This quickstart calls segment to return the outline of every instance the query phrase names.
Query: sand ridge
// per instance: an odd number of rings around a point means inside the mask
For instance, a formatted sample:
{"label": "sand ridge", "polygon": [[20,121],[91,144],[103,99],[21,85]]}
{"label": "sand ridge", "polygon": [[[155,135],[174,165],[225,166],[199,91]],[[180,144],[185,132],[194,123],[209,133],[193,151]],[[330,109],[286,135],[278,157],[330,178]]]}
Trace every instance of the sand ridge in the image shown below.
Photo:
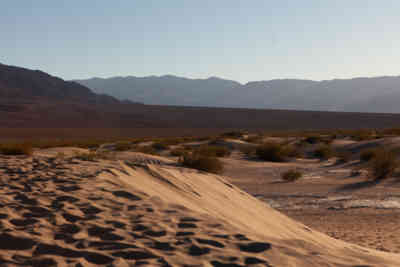
{"label": "sand ridge", "polygon": [[42,155],[31,157],[0,157],[0,204],[1,208],[0,263],[4,266],[92,266],[100,265],[115,266],[354,266],[400,266],[400,255],[374,251],[330,238],[288,218],[228,182],[224,177],[164,164],[162,160],[152,165],[133,159],[116,160],[84,161],[73,158],[61,159]]}

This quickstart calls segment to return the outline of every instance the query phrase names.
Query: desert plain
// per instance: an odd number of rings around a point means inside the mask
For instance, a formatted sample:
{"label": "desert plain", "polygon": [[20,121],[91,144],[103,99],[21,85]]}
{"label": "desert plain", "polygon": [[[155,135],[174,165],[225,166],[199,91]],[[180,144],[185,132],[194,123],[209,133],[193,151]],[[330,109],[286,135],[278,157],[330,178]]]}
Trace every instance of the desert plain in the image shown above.
{"label": "desert plain", "polygon": [[[25,155],[13,155],[4,152],[0,157],[0,228],[0,266],[353,266],[400,266],[400,240],[398,223],[400,215],[400,180],[395,172],[385,179],[374,181],[366,162],[360,161],[360,154],[368,149],[389,148],[394,151],[400,146],[400,138],[395,136],[378,136],[364,140],[357,140],[349,136],[337,136],[329,139],[329,147],[336,153],[326,158],[315,157],[312,152],[325,142],[324,138],[312,144],[306,144],[307,137],[301,136],[272,137],[267,135],[257,136],[257,143],[250,135],[236,137],[220,135],[209,138],[193,138],[168,141],[169,139],[111,142],[88,148],[69,146],[41,148],[35,147]],[[224,168],[216,173],[186,167],[182,158],[186,154],[217,149],[228,152],[218,158]],[[281,162],[262,160],[253,156],[252,151],[264,143],[298,147],[303,151]],[[302,176],[292,181],[284,180],[282,174],[289,170],[296,170]],[[26,148],[27,142],[18,148]]]}

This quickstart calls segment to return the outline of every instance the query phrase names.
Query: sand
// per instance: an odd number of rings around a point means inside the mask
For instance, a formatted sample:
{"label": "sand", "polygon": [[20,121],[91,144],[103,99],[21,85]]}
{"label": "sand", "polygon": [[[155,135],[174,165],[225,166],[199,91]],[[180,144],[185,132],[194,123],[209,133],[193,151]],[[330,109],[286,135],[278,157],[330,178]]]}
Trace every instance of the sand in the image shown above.
{"label": "sand", "polygon": [[125,153],[113,160],[83,161],[73,157],[54,158],[54,150],[43,150],[30,157],[0,157],[0,203],[1,207],[0,262],[2,266],[95,266],[99,265],[116,266],[354,266],[400,266],[400,255],[361,247],[332,238],[293,220],[229,182],[228,178],[178,167],[167,160],[154,161],[154,157],[148,157],[133,153]]}

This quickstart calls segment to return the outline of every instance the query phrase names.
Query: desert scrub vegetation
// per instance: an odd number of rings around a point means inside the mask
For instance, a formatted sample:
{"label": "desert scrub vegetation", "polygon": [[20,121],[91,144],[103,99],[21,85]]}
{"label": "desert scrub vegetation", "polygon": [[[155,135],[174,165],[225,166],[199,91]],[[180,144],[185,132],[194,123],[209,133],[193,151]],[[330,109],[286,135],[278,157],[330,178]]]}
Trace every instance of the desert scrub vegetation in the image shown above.
{"label": "desert scrub vegetation", "polygon": [[375,158],[383,149],[381,148],[375,148],[373,149],[369,149],[365,150],[360,153],[360,161],[367,162]]}
{"label": "desert scrub vegetation", "polygon": [[295,148],[292,146],[288,145],[284,145],[277,143],[269,142],[271,143],[265,143],[257,147],[255,151],[255,156],[260,159],[262,160],[276,162],[282,162],[286,161],[291,157],[296,157],[300,155],[299,151]]}
{"label": "desert scrub vegetation", "polygon": [[342,163],[346,163],[350,161],[352,158],[352,153],[349,151],[339,151],[337,152],[336,153],[336,157],[337,155],[338,162]]}
{"label": "desert scrub vegetation", "polygon": [[314,156],[322,160],[326,160],[335,156],[335,153],[331,146],[329,145],[323,144],[325,145],[321,145],[317,148],[315,150],[313,154],[314,154]]}
{"label": "desert scrub vegetation", "polygon": [[184,153],[188,153],[188,150],[186,150],[182,148],[174,148],[176,149],[171,149],[170,151],[170,155],[174,157],[180,157],[184,155],[186,154]]}
{"label": "desert scrub vegetation", "polygon": [[387,178],[394,174],[399,165],[399,162],[394,153],[390,151],[386,150],[382,150],[377,153],[377,154],[370,162],[368,167],[371,177],[376,180],[379,180]]}
{"label": "desert scrub vegetation", "polygon": [[115,144],[115,151],[128,151],[135,147],[134,146],[132,143],[133,142],[125,141],[121,141],[116,143]]}
{"label": "desert scrub vegetation", "polygon": [[144,146],[137,146],[134,150],[134,151],[142,153],[154,155],[158,155],[158,153],[156,149],[151,145],[148,145]]}
{"label": "desert scrub vegetation", "polygon": [[184,155],[180,157],[179,162],[182,166],[199,170],[217,174],[221,174],[223,171],[223,164],[218,158],[214,157],[206,156],[196,153],[185,153]]}
{"label": "desert scrub vegetation", "polygon": [[84,161],[94,161],[102,159],[105,159],[110,160],[115,159],[115,155],[113,153],[109,152],[101,151],[103,152],[90,151],[88,152],[79,152],[75,153],[74,158]]}
{"label": "desert scrub vegetation", "polygon": [[169,148],[169,145],[165,143],[161,142],[156,142],[154,143],[150,146],[154,149],[159,151],[166,150]]}
{"label": "desert scrub vegetation", "polygon": [[231,131],[223,133],[221,135],[222,138],[234,138],[238,139],[243,137],[243,136],[247,134],[245,131]]}
{"label": "desert scrub vegetation", "polygon": [[304,143],[305,142],[309,144],[316,144],[321,142],[322,140],[322,138],[321,137],[316,135],[311,135],[313,136],[309,136],[304,139]]}
{"label": "desert scrub vegetation", "polygon": [[0,145],[0,153],[4,155],[27,155],[29,156],[33,154],[33,149],[32,144],[28,143],[17,143],[15,144],[4,144]]}
{"label": "desert scrub vegetation", "polygon": [[227,147],[208,145],[203,145],[205,146],[200,146],[200,147],[196,149],[194,153],[195,153],[199,155],[210,157],[225,157],[230,155],[231,153],[231,152]]}
{"label": "desert scrub vegetation", "polygon": [[286,171],[281,174],[281,179],[287,182],[293,182],[301,178],[303,174],[300,171],[293,169]]}

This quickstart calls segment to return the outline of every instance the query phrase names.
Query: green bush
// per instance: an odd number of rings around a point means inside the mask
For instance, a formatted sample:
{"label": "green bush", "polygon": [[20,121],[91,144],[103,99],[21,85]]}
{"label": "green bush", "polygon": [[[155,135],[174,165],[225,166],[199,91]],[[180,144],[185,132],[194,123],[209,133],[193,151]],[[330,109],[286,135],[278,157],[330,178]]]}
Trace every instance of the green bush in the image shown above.
{"label": "green bush", "polygon": [[0,153],[6,155],[27,155],[29,156],[33,154],[33,149],[31,144],[27,143],[23,143],[21,144],[8,144],[0,145]]}
{"label": "green bush", "polygon": [[179,159],[179,163],[185,167],[191,168],[199,170],[218,174],[222,173],[223,169],[223,164],[219,159],[215,157],[211,157],[200,155],[196,153],[187,153]]}
{"label": "green bush", "polygon": [[287,160],[288,156],[288,152],[283,145],[276,143],[264,143],[264,144],[257,147],[255,153],[258,158],[262,160],[276,162],[283,162]]}
{"label": "green bush", "polygon": [[334,152],[330,145],[320,145],[314,152],[314,156],[320,159],[325,160],[326,160],[334,156]]}
{"label": "green bush", "polygon": [[372,176],[375,180],[380,180],[391,176],[395,171],[399,164],[395,154],[392,152],[384,150],[382,150],[370,161],[369,168],[370,172]]}
{"label": "green bush", "polygon": [[291,182],[295,181],[301,178],[302,177],[302,173],[300,171],[296,170],[289,170],[281,174],[281,177],[284,181]]}

